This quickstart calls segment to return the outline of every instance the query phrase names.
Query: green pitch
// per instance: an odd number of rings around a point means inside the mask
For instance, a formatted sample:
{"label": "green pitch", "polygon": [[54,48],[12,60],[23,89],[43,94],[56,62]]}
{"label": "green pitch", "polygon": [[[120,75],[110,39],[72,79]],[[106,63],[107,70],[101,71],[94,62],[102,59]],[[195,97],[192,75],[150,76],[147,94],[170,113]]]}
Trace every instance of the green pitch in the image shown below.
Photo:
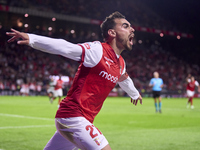
{"label": "green pitch", "polygon": [[[130,102],[130,98],[107,98],[102,109],[94,121],[95,126],[98,127],[108,140],[113,150],[200,150],[200,99],[194,99],[194,103],[195,109],[193,110],[186,108],[186,98],[168,99],[163,97],[162,104],[162,114],[156,113],[155,112],[154,106],[152,98],[143,98],[143,105],[134,106]],[[14,97],[10,96],[0,96],[0,150],[42,150],[55,131],[54,118],[57,108],[57,98],[52,105],[49,102],[48,97],[22,97],[18,96]]]}

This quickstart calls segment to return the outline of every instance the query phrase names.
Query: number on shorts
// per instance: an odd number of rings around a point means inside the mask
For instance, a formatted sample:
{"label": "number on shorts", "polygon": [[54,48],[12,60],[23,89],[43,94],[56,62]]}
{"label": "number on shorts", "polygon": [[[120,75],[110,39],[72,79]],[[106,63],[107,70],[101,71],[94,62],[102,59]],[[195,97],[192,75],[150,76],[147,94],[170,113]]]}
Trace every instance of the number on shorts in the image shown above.
{"label": "number on shorts", "polygon": [[99,135],[97,134],[99,133],[94,134],[93,131],[94,133],[94,128],[96,128],[100,134],[102,134],[98,128],[94,127],[94,125],[87,125],[86,128],[87,131],[90,130],[90,135],[93,139],[94,138]]}

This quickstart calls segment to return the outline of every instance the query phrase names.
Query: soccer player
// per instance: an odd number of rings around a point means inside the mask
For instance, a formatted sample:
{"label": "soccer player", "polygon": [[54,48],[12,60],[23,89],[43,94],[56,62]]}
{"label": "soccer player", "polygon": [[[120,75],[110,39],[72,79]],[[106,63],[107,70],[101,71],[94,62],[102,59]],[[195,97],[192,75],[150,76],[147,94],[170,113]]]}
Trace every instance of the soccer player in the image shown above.
{"label": "soccer player", "polygon": [[200,92],[200,87],[198,81],[195,80],[194,76],[191,76],[191,74],[189,74],[186,79],[187,85],[187,91],[186,91],[188,99],[187,106],[188,109],[189,107],[189,102],[192,110],[193,108],[194,110],[193,99],[195,92],[195,87],[198,87],[198,92]]}
{"label": "soccer player", "polygon": [[29,95],[29,85],[26,80],[22,83],[20,91],[20,95],[30,96]]}
{"label": "soccer player", "polygon": [[49,83],[47,90],[47,92],[49,99],[50,103],[53,103],[54,96],[55,88],[55,84],[56,84],[53,78],[54,77],[51,77]]}
{"label": "soccer player", "polygon": [[126,72],[124,60],[120,54],[121,54],[123,50],[132,50],[134,34],[134,30],[124,16],[118,12],[114,12],[104,20],[104,21],[101,25],[102,34],[105,40],[105,44],[98,41],[79,44],[74,44],[61,39],[55,39],[37,35],[24,33],[11,29],[12,32],[8,32],[7,35],[13,37],[7,41],[11,42],[19,38],[22,38],[16,43],[21,44],[26,44],[36,49],[46,52],[60,55],[80,62],[80,65],[74,78],[73,83],[66,97],[61,101],[59,109],[57,111],[55,118],[55,122],[57,130],[56,132],[44,148],[46,150],[78,150],[78,148],[84,150],[112,150],[107,140],[101,132],[95,127],[93,123],[95,116],[99,113],[104,101],[110,92],[115,86],[118,83],[123,90],[131,97],[131,103],[137,105],[138,100],[142,105],[142,98],[133,83],[133,82]]}
{"label": "soccer player", "polygon": [[56,82],[55,88],[54,91],[54,100],[57,96],[58,98],[58,107],[60,107],[61,97],[62,99],[63,93],[63,89],[62,91],[63,86],[63,82],[64,83],[62,79],[60,78],[63,76],[59,75],[59,78]]}
{"label": "soccer player", "polygon": [[[163,112],[161,110],[162,103],[161,100],[162,99],[161,96],[161,92],[163,85],[164,87],[163,81],[160,77],[159,79],[159,74],[158,72],[154,72],[153,75],[155,77],[151,79],[149,85],[151,88],[152,86],[152,91],[154,100],[155,108],[156,108],[156,112],[161,112],[159,113]],[[157,98],[159,102],[158,104],[157,102]]]}

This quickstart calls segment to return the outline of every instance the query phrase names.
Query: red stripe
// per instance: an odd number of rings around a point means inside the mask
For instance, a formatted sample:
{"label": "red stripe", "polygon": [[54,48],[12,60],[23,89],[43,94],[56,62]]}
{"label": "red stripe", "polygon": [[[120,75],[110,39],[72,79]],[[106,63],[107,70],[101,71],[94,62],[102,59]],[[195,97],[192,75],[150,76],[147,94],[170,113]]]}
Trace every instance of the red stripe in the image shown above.
{"label": "red stripe", "polygon": [[83,62],[85,57],[85,49],[82,45],[78,44],[80,47],[81,45],[82,51],[81,61],[79,62]]}

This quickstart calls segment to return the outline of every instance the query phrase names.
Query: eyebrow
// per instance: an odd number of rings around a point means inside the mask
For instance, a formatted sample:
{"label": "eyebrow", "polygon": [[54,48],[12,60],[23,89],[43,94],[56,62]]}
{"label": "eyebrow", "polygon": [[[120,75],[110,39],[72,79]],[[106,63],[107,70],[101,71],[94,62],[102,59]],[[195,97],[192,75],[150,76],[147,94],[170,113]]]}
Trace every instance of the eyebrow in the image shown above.
{"label": "eyebrow", "polygon": [[131,24],[125,23],[123,23],[122,26],[124,25],[129,26],[131,26]]}

